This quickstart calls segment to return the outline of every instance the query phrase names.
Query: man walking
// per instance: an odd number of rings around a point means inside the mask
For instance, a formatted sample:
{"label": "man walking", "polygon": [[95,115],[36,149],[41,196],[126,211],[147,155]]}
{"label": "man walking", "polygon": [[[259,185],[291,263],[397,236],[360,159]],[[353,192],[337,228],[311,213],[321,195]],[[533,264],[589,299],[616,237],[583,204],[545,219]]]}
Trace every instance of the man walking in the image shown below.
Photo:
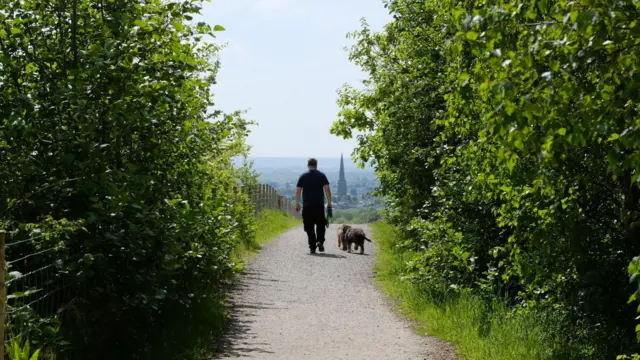
{"label": "man walking", "polygon": [[308,236],[308,242],[311,254],[316,253],[316,245],[320,252],[324,252],[325,230],[326,222],[324,212],[324,192],[326,192],[327,200],[327,213],[330,218],[332,215],[332,210],[331,193],[328,179],[325,174],[317,170],[317,160],[311,157],[308,161],[308,171],[301,175],[298,179],[295,197],[296,205],[296,211],[300,211],[300,196],[302,192],[303,201],[302,208],[302,214],[304,229]]}

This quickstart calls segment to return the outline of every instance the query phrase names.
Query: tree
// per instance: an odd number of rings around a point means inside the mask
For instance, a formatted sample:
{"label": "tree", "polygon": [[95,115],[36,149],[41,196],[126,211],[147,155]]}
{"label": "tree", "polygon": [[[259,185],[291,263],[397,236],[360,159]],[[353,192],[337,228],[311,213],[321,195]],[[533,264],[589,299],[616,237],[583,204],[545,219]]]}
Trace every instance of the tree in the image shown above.
{"label": "tree", "polygon": [[349,139],[354,130],[363,132],[354,155],[363,162],[372,161],[382,184],[379,192],[387,198],[391,220],[408,240],[398,244],[418,253],[406,271],[410,280],[505,297],[517,312],[535,311],[550,316],[563,325],[549,335],[559,342],[579,347],[561,346],[578,358],[608,358],[631,347],[635,339],[632,323],[633,308],[626,304],[625,266],[640,250],[639,237],[640,118],[638,114],[639,14],[638,2],[536,1],[479,2],[391,0],[385,3],[394,18],[381,33],[372,33],[365,22],[361,30],[350,35],[358,40],[349,57],[369,75],[363,91],[346,86],[339,95],[340,114],[331,132]]}
{"label": "tree", "polygon": [[24,0],[0,3],[0,85],[0,195],[1,227],[11,231],[11,241],[25,241],[36,231],[44,236],[8,250],[9,259],[44,249],[55,250],[24,265],[14,264],[14,270],[24,273],[46,264],[56,264],[56,276],[68,286],[64,296],[57,298],[53,308],[38,314],[47,317],[60,310],[61,335],[71,342],[69,349],[57,349],[63,358],[175,358],[202,343],[201,333],[211,334],[210,316],[220,316],[218,302],[221,286],[235,266],[232,251],[236,244],[252,232],[252,219],[248,202],[237,186],[255,176],[234,170],[232,158],[246,153],[247,123],[239,113],[229,114],[207,110],[214,105],[211,92],[219,65],[214,59],[219,47],[203,40],[223,27],[191,22],[193,14],[200,12],[200,2],[188,0],[179,2],[118,0],[45,2]]}

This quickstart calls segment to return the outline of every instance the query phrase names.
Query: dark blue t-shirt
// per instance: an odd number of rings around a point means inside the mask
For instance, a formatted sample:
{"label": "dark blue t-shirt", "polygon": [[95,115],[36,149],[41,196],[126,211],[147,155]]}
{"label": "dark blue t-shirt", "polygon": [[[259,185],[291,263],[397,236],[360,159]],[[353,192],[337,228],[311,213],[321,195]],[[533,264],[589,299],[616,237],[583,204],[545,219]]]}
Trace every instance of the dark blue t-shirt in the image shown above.
{"label": "dark blue t-shirt", "polygon": [[302,188],[302,196],[303,206],[324,206],[324,185],[328,185],[329,182],[325,174],[317,170],[309,170],[300,176],[296,186]]}

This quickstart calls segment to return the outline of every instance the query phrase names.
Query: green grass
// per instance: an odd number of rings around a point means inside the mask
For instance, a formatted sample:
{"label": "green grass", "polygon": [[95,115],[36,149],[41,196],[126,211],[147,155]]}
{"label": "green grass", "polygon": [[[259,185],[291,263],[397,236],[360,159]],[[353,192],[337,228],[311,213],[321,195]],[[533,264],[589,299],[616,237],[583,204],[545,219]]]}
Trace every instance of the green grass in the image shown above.
{"label": "green grass", "polygon": [[508,308],[497,298],[488,305],[477,297],[467,294],[447,298],[442,296],[442,292],[430,291],[426,288],[400,280],[400,272],[404,262],[411,255],[394,253],[393,245],[394,233],[393,228],[386,224],[378,222],[372,225],[374,238],[379,247],[376,269],[378,273],[378,279],[383,290],[396,301],[398,309],[403,315],[416,322],[418,333],[431,335],[454,344],[462,358],[477,360],[521,360],[554,359],[552,353],[558,352],[540,322],[530,316],[509,316]]}
{"label": "green grass", "polygon": [[236,256],[241,259],[248,258],[258,253],[263,245],[271,241],[284,232],[294,227],[299,226],[302,224],[301,220],[276,210],[264,210],[259,216],[257,220],[257,229],[254,241],[241,244],[236,250]]}

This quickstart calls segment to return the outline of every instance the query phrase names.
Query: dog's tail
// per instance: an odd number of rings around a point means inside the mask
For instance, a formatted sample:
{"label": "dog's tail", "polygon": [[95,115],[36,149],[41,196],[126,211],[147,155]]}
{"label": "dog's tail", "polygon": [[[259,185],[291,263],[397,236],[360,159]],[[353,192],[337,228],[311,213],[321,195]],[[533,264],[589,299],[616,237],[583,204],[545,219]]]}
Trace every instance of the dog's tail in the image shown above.
{"label": "dog's tail", "polygon": [[364,239],[370,242],[372,242],[372,240],[365,236]]}

